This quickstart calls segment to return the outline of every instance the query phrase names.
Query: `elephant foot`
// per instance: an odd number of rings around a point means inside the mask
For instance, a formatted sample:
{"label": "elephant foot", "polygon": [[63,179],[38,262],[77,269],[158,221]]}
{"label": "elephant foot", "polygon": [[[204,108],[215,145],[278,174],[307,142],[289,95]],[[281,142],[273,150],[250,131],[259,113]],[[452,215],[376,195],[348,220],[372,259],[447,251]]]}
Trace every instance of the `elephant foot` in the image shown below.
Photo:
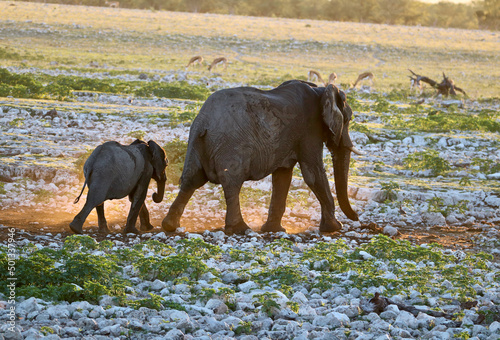
{"label": "elephant foot", "polygon": [[99,226],[98,233],[103,234],[110,234],[111,232],[108,227],[109,226],[105,225],[103,226]]}
{"label": "elephant foot", "polygon": [[141,230],[140,232],[135,226],[126,226],[123,232],[123,234],[134,233],[132,234],[137,234],[137,235],[141,234]]}
{"label": "elephant foot", "polygon": [[82,226],[78,224],[73,221],[74,222],[71,222],[69,226],[72,231],[76,234],[83,234]]}
{"label": "elephant foot", "polygon": [[154,226],[149,223],[147,224],[141,224],[140,229],[142,231],[149,231],[155,228],[154,227]]}
{"label": "elephant foot", "polygon": [[163,219],[162,224],[162,229],[166,232],[175,232],[180,225],[179,221],[172,220],[168,215]]}
{"label": "elephant foot", "polygon": [[247,224],[243,221],[233,226],[225,226],[225,233],[228,234],[233,234],[244,235],[248,229],[249,231],[250,229]]}
{"label": "elephant foot", "polygon": [[261,228],[261,232],[286,232],[286,229],[284,228],[279,224],[272,223],[266,222]]}
{"label": "elephant foot", "polygon": [[319,231],[322,232],[335,232],[341,230],[343,226],[342,223],[335,219],[325,222],[324,219],[322,219],[320,224]]}

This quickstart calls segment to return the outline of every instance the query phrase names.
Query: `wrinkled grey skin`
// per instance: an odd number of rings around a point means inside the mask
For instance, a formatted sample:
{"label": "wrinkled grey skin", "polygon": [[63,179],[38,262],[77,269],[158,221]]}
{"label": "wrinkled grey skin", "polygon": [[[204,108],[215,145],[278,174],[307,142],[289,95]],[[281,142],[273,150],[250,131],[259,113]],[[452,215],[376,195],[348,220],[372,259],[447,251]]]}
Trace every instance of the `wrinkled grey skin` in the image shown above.
{"label": "wrinkled grey skin", "polygon": [[209,181],[216,184],[222,184],[227,205],[225,229],[229,233],[243,233],[249,228],[243,219],[240,211],[239,192],[244,181],[261,179],[272,173],[272,194],[268,218],[261,231],[284,231],[280,223],[286,206],[286,200],[295,164],[299,163],[305,181],[317,197],[321,205],[320,231],[329,232],[340,230],[342,225],[336,218],[333,198],[323,164],[323,147],[325,143],[332,155],[337,196],[342,210],[351,220],[358,220],[358,215],[350,206],[347,191],[351,141],[348,130],[352,112],[346,101],[345,94],[334,86],[315,88],[312,84],[295,80],[286,82],[273,90],[267,91],[246,87],[217,91],[208,98],[191,127],[179,194],[162,222],[163,230],[170,232],[175,231],[180,225],[180,219],[186,205],[195,190]]}
{"label": "wrinkled grey skin", "polygon": [[141,230],[146,231],[153,228],[149,220],[149,213],[144,203],[151,178],[156,179],[158,191],[152,195],[154,202],[158,203],[163,200],[166,178],[165,169],[168,163],[164,150],[154,141],[144,142],[138,139],[128,146],[113,141],[107,142],[97,147],[88,158],[84,165],[85,182],[81,193],[75,201],[77,203],[87,184],[89,189],[85,205],[70,224],[70,230],[81,235],[83,223],[91,211],[95,206],[98,217],[99,232],[109,233],[104,213],[104,200],[120,199],[128,195],[131,205],[124,233],[141,233],[135,226],[138,216],[140,216]]}

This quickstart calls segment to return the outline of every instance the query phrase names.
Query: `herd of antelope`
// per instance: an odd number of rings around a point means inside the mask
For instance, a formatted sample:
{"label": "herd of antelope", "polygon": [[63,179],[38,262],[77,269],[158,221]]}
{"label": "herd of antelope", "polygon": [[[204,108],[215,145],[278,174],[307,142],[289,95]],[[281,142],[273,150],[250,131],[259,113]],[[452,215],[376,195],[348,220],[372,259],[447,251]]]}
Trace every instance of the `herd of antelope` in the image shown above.
{"label": "herd of antelope", "polygon": [[[311,69],[308,73],[307,81],[313,83],[319,84],[321,86],[327,86],[330,84],[335,84],[338,75],[334,72],[330,73],[328,80],[324,80],[318,71]],[[375,76],[372,72],[364,72],[359,74],[356,80],[352,83],[350,83],[350,88],[353,89],[363,82],[368,81],[371,87],[373,87]],[[414,91],[422,94],[424,86],[421,81],[423,78],[417,75],[412,71],[410,70],[416,77],[410,76],[410,92]],[[208,67],[208,71],[213,71],[218,65],[223,65],[224,69],[227,69],[228,63],[228,59],[225,57],[217,57],[212,61]],[[205,60],[200,54],[191,58],[186,66],[186,70],[190,67],[202,66]]]}
{"label": "herd of antelope", "polygon": [[[317,82],[321,85],[327,86],[330,84],[335,84],[338,75],[334,72],[330,74],[327,81],[323,80],[319,72],[315,70],[310,70],[308,74],[308,82]],[[351,88],[355,88],[361,82],[365,80],[369,80],[371,86],[373,86],[374,74],[371,72],[364,72],[359,75],[355,82],[351,84]],[[227,57],[217,57],[212,61],[208,67],[208,70],[211,71],[215,69],[219,65],[224,65],[224,70],[227,69],[228,61]],[[193,67],[202,66],[205,60],[203,56],[199,55],[196,55],[189,60],[186,66],[186,70],[187,69],[192,66]]]}
{"label": "herd of antelope", "polygon": [[[223,64],[225,70],[227,67],[228,61],[226,57],[217,57],[219,58],[215,58],[209,66],[208,69],[210,71],[214,70],[217,66]],[[204,61],[204,59],[201,55],[197,55],[197,56],[192,57],[189,61],[186,67],[186,69],[190,67],[191,66],[199,66],[203,65]]]}
{"label": "herd of antelope", "polygon": [[[311,82],[316,82],[320,84],[321,85],[327,86],[330,84],[335,84],[335,82],[337,78],[337,74],[334,72],[329,75],[328,81],[324,81],[319,72],[315,70],[310,70],[308,74],[308,81]],[[350,87],[352,88],[356,88],[358,84],[362,82],[362,81],[369,80],[370,82],[370,86],[373,86],[374,74],[371,72],[365,72],[360,74],[356,80]]]}

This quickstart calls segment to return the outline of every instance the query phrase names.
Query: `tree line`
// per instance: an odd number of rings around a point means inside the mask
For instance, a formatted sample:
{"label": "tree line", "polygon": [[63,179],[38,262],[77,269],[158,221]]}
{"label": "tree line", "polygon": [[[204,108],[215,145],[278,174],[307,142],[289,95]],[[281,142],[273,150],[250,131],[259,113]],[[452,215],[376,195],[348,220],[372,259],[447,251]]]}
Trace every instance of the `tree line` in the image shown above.
{"label": "tree line", "polygon": [[[500,0],[483,0],[475,1],[469,4],[458,4],[445,1],[433,4],[423,2],[416,0],[316,0],[312,1],[302,0],[118,0],[119,7],[203,13],[213,13],[258,16],[341,21],[406,25],[416,25],[449,28],[483,29],[500,30]],[[109,6],[111,2],[104,0],[47,0],[50,2],[98,6]]]}

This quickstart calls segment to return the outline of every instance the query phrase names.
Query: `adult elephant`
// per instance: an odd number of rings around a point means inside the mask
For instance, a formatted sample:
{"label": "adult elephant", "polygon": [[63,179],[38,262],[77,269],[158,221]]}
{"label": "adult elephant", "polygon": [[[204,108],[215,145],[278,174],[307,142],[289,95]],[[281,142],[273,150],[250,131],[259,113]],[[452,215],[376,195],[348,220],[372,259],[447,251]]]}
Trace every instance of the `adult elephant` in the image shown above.
{"label": "adult elephant", "polygon": [[191,128],[179,193],[162,222],[163,230],[170,232],[175,231],[180,225],[180,218],[188,201],[196,189],[208,182],[222,185],[227,205],[225,232],[243,233],[249,228],[242,218],[240,207],[239,194],[244,181],[261,179],[272,173],[272,194],[268,218],[261,230],[276,232],[285,230],[281,225],[281,219],[286,207],[286,200],[295,164],[299,163],[304,180],[317,197],[321,205],[320,232],[330,232],[341,230],[342,224],[336,219],[334,202],[323,164],[323,143],[332,154],[337,197],[342,211],[352,220],[358,220],[358,216],[349,203],[347,190],[350,157],[351,151],[358,152],[353,148],[348,129],[352,114],[344,93],[334,86],[322,87],[296,80],[288,81],[269,91],[264,91],[249,87],[220,90],[211,95],[203,105]]}
{"label": "adult elephant", "polygon": [[70,224],[70,230],[81,235],[83,223],[94,207],[97,209],[99,232],[109,233],[104,213],[104,200],[119,199],[128,195],[131,205],[125,228],[123,233],[141,233],[135,226],[138,216],[140,217],[142,231],[147,231],[153,229],[149,217],[149,213],[144,202],[147,195],[148,186],[152,177],[157,183],[157,193],[153,193],[153,201],[158,204],[163,200],[166,181],[166,175],[165,170],[168,163],[164,150],[154,141],[145,142],[138,139],[129,145],[123,145],[114,141],[110,141],[98,146],[92,153],[84,164],[85,183],[79,196],[74,200],[77,204],[87,184],[89,189],[85,205]]}

